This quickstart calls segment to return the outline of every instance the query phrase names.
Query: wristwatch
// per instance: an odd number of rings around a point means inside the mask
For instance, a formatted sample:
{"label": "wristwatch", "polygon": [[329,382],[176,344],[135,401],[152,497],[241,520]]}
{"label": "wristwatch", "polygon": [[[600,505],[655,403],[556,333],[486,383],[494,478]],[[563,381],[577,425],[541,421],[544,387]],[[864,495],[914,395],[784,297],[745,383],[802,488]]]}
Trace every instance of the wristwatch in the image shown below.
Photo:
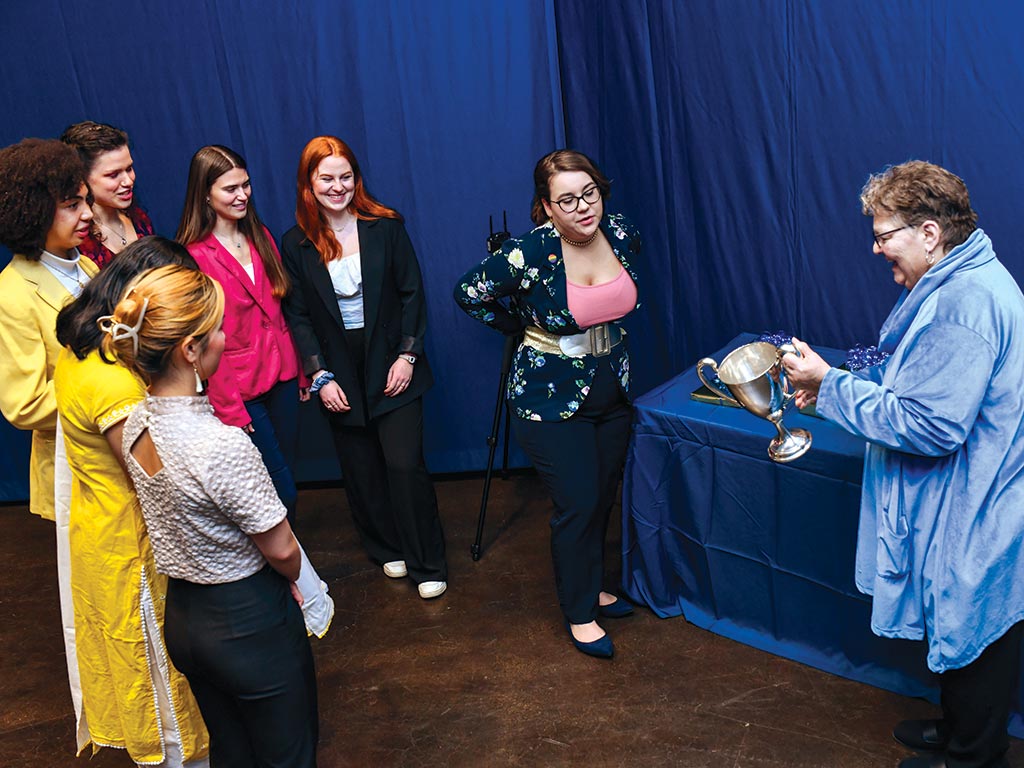
{"label": "wristwatch", "polygon": [[405,360],[412,365],[416,365],[415,364],[417,360],[417,356],[413,354],[409,353],[402,353],[397,356]]}

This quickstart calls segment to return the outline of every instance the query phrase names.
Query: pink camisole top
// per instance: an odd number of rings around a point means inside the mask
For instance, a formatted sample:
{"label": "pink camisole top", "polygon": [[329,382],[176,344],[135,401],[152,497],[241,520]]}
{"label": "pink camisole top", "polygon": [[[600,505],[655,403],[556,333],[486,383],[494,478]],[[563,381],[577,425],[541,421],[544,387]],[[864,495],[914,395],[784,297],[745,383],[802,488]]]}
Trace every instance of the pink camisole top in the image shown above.
{"label": "pink camisole top", "polygon": [[622,318],[636,307],[637,289],[627,271],[623,268],[613,280],[604,283],[586,286],[576,284],[566,279],[568,308],[581,329],[585,329],[598,324]]}

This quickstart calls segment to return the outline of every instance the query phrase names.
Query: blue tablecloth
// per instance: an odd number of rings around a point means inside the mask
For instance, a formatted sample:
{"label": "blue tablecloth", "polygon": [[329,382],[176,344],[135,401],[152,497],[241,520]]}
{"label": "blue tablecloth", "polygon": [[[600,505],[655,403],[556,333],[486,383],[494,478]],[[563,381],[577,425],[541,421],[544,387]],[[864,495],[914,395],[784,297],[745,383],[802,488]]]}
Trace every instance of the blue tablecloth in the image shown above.
{"label": "blue tablecloth", "polygon": [[[938,699],[938,677],[926,668],[926,643],[878,638],[870,631],[870,598],[858,592],[853,581],[864,442],[824,420],[788,409],[785,425],[811,430],[814,444],[804,456],[787,465],[771,462],[766,450],[776,428],[742,409],[693,401],[689,395],[701,385],[693,367],[636,400],[634,431],[624,477],[623,524],[623,581],[629,598],[649,606],[660,618],[684,615],[688,621],[718,634],[808,665],[902,694]],[[720,363],[728,352],[756,337],[743,333],[711,357]],[[816,348],[832,365],[843,362],[845,352]],[[1024,736],[1024,721],[1019,704],[1010,731]]]}

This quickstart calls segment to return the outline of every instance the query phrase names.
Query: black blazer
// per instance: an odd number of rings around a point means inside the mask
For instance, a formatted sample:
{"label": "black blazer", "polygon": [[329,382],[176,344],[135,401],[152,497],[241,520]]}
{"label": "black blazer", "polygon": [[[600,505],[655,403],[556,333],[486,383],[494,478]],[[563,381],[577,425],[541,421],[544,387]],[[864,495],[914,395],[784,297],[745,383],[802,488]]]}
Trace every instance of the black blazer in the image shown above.
{"label": "black blazer", "polygon": [[[360,381],[344,336],[344,325],[329,274],[318,251],[297,225],[282,237],[281,250],[283,263],[293,285],[283,302],[283,309],[306,373],[310,374],[320,369],[331,371],[348,398],[351,410],[345,413],[328,413],[333,423],[349,426],[365,425],[369,420],[421,397],[434,382],[424,351],[426,324],[426,304],[421,274],[413,247],[403,224],[399,220],[383,218],[375,221],[357,220],[363,287],[365,342],[365,378]],[[412,353],[418,357],[409,387],[397,397],[386,397],[383,393],[389,369],[400,353]]]}

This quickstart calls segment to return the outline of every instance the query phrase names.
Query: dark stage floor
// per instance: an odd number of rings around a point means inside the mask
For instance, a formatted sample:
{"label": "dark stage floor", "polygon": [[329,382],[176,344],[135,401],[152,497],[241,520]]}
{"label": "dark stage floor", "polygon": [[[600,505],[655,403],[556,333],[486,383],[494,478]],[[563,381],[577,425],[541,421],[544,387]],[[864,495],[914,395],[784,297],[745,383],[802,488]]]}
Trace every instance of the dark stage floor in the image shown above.
{"label": "dark stage floor", "polygon": [[[894,765],[905,753],[890,737],[891,728],[901,717],[930,717],[935,707],[836,677],[758,651],[695,628],[682,619],[660,620],[644,608],[631,618],[603,622],[614,638],[617,654],[612,662],[585,657],[570,647],[555,600],[548,546],[548,502],[534,475],[520,475],[494,485],[483,559],[475,564],[469,554],[479,501],[480,479],[446,480],[437,486],[449,546],[450,586],[446,596],[428,603],[419,598],[411,581],[391,581],[363,557],[349,520],[343,493],[337,489],[305,490],[300,497],[300,537],[334,597],[339,611],[328,637],[314,643],[319,681],[322,767],[463,766],[680,766],[716,768],[874,768]],[[0,765],[6,768],[76,766],[129,768],[132,764],[123,753],[107,749],[91,760],[74,758],[73,725],[59,625],[52,526],[16,505],[0,508],[0,672]],[[619,540],[617,512],[607,550],[616,564]],[[1024,744],[1014,741],[1012,764],[1024,763]]]}

